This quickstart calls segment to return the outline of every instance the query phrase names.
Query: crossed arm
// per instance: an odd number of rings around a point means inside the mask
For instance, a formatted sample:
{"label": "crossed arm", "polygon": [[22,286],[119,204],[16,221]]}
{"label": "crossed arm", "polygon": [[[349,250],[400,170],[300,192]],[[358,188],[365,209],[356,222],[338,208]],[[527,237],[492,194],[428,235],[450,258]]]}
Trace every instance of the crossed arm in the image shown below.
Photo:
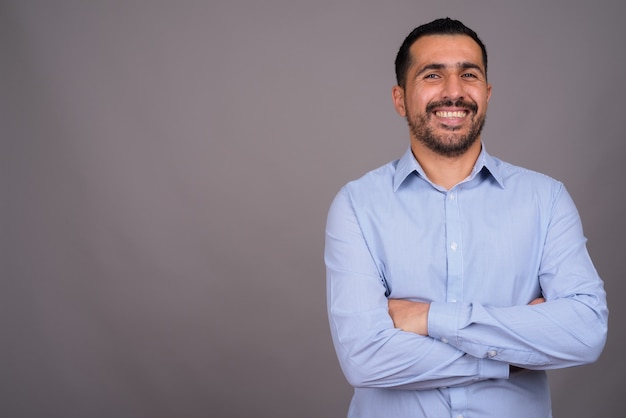
{"label": "crossed arm", "polygon": [[[416,302],[400,299],[389,299],[388,305],[389,313],[393,321],[395,327],[407,332],[412,332],[424,336],[428,336],[428,314],[431,303],[425,302]],[[540,297],[531,301],[528,305],[535,305],[546,302],[544,298]]]}

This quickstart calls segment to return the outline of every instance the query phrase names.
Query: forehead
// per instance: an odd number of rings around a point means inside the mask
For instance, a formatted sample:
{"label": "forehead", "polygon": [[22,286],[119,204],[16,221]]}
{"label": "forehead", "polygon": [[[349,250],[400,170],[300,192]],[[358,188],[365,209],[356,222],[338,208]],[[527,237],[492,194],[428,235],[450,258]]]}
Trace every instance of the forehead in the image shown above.
{"label": "forehead", "polygon": [[426,35],[416,40],[410,48],[412,67],[419,68],[425,65],[434,64],[440,64],[455,65],[459,63],[470,63],[478,65],[484,70],[484,66],[481,47],[470,37],[466,35]]}

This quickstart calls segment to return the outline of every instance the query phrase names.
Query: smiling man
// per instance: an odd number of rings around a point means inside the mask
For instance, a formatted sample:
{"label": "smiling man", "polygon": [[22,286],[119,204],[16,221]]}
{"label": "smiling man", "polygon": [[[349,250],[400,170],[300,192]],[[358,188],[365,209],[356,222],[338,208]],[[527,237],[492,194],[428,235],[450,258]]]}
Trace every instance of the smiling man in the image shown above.
{"label": "smiling man", "polygon": [[402,157],[345,185],[336,196],[329,211],[326,232],[327,297],[331,332],[341,367],[355,389],[348,417],[551,417],[551,404],[546,370],[581,365],[597,360],[606,341],[608,311],[604,288],[588,254],[579,215],[563,184],[551,178],[507,163],[488,154],[480,138],[492,89],[487,78],[487,52],[477,34],[457,20],[439,19],[416,28],[403,42],[396,59],[397,85],[392,88],[393,107],[408,122],[410,145]]}

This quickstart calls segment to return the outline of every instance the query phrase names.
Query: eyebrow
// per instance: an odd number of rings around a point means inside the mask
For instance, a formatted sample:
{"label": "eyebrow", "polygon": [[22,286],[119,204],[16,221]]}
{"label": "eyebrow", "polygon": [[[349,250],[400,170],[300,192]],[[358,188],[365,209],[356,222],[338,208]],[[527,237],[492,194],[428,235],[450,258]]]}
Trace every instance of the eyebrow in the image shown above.
{"label": "eyebrow", "polygon": [[[430,70],[440,70],[445,69],[451,67],[450,65],[438,63],[431,63],[433,64],[428,64],[423,67],[416,73],[415,78],[426,72]],[[460,62],[453,66],[462,70],[468,69],[477,69],[484,77],[484,72],[482,68],[478,65],[474,63],[468,62]]]}

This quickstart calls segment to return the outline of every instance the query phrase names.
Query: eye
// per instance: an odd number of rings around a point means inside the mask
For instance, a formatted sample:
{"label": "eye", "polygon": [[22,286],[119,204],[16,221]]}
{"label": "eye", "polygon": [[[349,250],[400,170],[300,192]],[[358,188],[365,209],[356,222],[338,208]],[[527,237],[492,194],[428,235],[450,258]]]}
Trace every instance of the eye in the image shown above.
{"label": "eye", "polygon": [[477,76],[475,74],[471,73],[465,73],[461,76],[467,78],[477,78]]}
{"label": "eye", "polygon": [[433,73],[434,74],[429,74],[424,77],[426,79],[436,79],[440,77],[438,75]]}

